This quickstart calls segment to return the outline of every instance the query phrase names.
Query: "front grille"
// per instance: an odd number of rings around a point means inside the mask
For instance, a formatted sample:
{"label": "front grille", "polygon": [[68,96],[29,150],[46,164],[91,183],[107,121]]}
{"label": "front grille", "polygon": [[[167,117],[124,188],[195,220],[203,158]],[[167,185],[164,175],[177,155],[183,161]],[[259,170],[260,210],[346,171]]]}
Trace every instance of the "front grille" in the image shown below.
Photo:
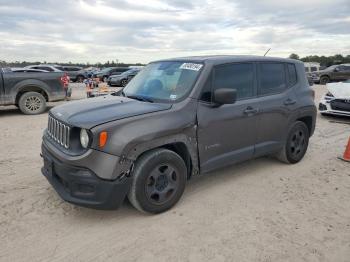
{"label": "front grille", "polygon": [[48,128],[47,130],[50,137],[58,144],[66,148],[67,149],[69,148],[70,132],[70,127],[50,116],[49,115],[48,122]]}
{"label": "front grille", "polygon": [[330,102],[331,106],[332,109],[335,110],[350,112],[350,102],[349,100],[339,99],[335,99]]}

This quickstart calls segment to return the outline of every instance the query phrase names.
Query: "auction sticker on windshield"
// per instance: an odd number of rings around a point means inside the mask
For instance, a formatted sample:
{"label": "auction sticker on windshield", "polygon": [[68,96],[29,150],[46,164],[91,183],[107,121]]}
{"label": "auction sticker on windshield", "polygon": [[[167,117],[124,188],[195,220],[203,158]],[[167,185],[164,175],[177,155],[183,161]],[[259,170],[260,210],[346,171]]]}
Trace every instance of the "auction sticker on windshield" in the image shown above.
{"label": "auction sticker on windshield", "polygon": [[202,64],[190,63],[185,63],[181,65],[180,68],[181,69],[189,70],[198,71],[202,68],[203,65]]}

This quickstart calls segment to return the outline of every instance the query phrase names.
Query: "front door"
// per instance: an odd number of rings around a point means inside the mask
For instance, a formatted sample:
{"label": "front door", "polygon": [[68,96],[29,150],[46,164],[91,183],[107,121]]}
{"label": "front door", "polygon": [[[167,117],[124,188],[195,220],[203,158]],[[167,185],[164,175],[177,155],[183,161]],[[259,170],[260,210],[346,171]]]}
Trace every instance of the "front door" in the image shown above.
{"label": "front door", "polygon": [[[202,101],[199,104],[197,113],[198,129],[198,147],[199,151],[201,172],[204,173],[212,170],[221,167],[248,159],[253,156],[256,137],[258,105],[258,100],[256,97],[256,71],[254,63],[235,63],[215,67],[205,88]],[[220,88],[231,88],[237,90],[237,103],[224,105],[217,107],[213,105],[211,100],[214,90]]]}
{"label": "front door", "polygon": [[350,66],[340,65],[342,66],[337,67],[338,72],[335,72],[336,76],[336,80],[345,80],[350,79]]}

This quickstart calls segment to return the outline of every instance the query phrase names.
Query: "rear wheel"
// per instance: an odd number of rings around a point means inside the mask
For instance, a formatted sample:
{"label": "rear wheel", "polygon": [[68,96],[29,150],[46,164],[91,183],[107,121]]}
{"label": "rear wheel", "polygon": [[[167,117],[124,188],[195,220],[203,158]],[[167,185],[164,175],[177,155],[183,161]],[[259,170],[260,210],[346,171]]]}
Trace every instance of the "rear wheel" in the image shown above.
{"label": "rear wheel", "polygon": [[320,79],[320,84],[324,85],[328,83],[330,80],[328,76],[322,76]]}
{"label": "rear wheel", "polygon": [[308,147],[309,137],[309,131],[306,125],[302,121],[297,121],[290,130],[288,134],[287,140],[282,150],[276,157],[283,162],[287,163],[292,164],[299,162],[304,156],[306,152]]}
{"label": "rear wheel", "polygon": [[182,158],[174,152],[166,149],[156,149],[142,155],[137,161],[133,173],[133,181],[131,189],[127,196],[129,200],[135,208],[143,212],[154,213],[161,213],[173,207],[180,199],[184,191],[187,178],[187,168]]}
{"label": "rear wheel", "polygon": [[31,115],[40,114],[44,112],[46,108],[46,101],[44,97],[44,96],[37,92],[27,92],[23,94],[22,94],[19,100],[19,101],[18,105],[21,111],[25,114]]}

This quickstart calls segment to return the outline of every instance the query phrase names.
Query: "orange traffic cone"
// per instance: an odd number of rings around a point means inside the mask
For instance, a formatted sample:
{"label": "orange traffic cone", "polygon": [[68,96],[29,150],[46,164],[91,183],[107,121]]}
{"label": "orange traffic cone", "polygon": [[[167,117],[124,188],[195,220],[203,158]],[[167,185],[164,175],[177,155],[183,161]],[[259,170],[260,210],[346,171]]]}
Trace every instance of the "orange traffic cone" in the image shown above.
{"label": "orange traffic cone", "polygon": [[339,158],[345,161],[350,162],[350,137],[344,153],[343,155],[344,156]]}

